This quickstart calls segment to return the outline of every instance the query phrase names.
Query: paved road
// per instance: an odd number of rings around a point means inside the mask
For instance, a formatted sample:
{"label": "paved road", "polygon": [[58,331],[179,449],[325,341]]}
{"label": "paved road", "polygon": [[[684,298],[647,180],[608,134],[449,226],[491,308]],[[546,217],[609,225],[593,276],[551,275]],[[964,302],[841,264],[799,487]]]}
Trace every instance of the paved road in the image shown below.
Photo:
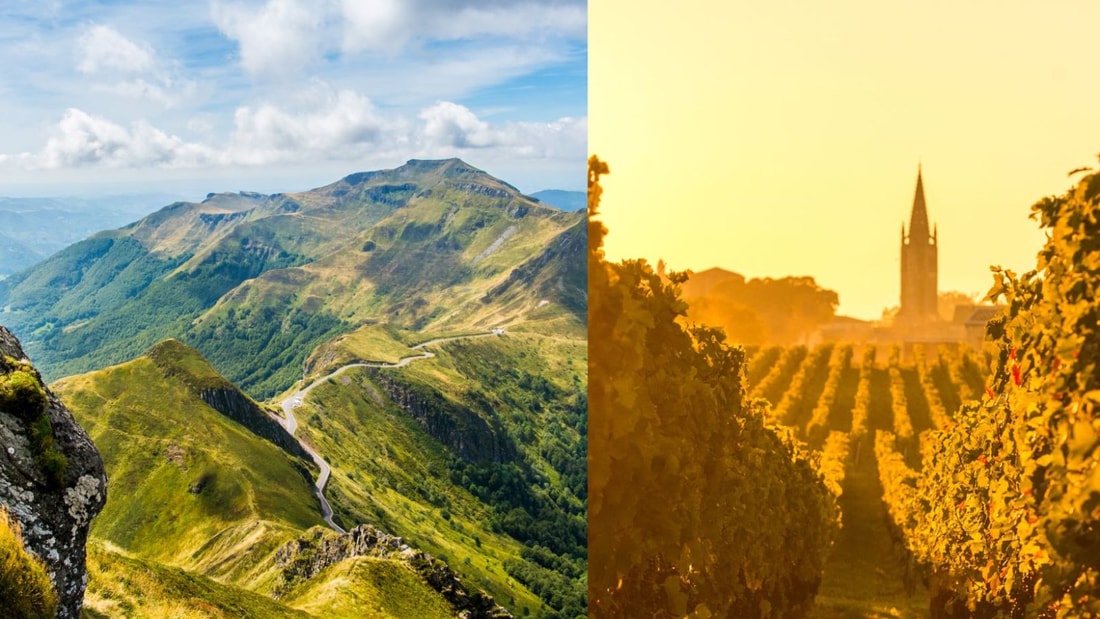
{"label": "paved road", "polygon": [[[283,418],[273,414],[271,416],[285,428],[292,437],[296,434],[298,422],[292,411],[301,405],[312,389],[351,368],[361,367],[392,368],[403,367],[413,362],[431,358],[436,355],[423,349],[428,346],[453,340],[504,335],[504,328],[496,328],[486,333],[436,338],[410,347],[414,350],[422,350],[420,354],[403,357],[397,363],[373,362],[358,362],[345,365],[325,376],[319,378],[307,386],[282,400]],[[330,466],[318,453],[300,440],[299,443],[321,470],[315,484],[315,493],[320,500],[323,519],[332,528],[341,533],[346,533],[344,529],[334,522],[332,509],[323,492],[331,473]]]}

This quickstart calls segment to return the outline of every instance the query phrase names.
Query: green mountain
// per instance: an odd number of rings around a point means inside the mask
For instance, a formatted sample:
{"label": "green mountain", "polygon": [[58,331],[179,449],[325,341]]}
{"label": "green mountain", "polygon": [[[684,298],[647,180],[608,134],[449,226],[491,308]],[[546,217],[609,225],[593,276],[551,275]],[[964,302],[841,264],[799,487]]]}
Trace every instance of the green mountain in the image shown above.
{"label": "green mountain", "polygon": [[[255,418],[268,419],[268,411],[242,394],[211,368],[197,352],[175,341],[165,341],[137,359],[102,370],[63,379],[52,385],[93,439],[102,455],[110,478],[107,504],[92,526],[86,604],[94,617],[123,615],[199,617],[244,616],[269,617],[452,617],[459,611],[453,592],[456,588],[471,600],[487,600],[475,589],[464,588],[447,566],[394,537],[363,526],[345,536],[325,531],[311,483],[311,463],[248,428],[265,429]],[[492,608],[491,599],[480,604]]]}
{"label": "green mountain", "polygon": [[201,203],[176,203],[124,228],[99,233],[0,283],[0,320],[21,337],[29,354],[50,380],[131,359],[165,338],[175,338],[199,349],[225,376],[254,395],[265,398],[287,389],[300,374],[302,363],[318,344],[366,325],[383,323],[419,332],[443,333],[548,320],[575,331],[584,326],[584,254],[562,253],[563,262],[545,253],[584,234],[583,213],[562,211],[539,204],[511,186],[457,159],[410,162],[396,169],[354,174],[330,185],[298,194],[211,194]]}
{"label": "green mountain", "polygon": [[[497,336],[459,337],[427,347],[434,356],[399,367],[352,367],[319,382],[297,413],[304,426],[300,429],[331,463],[332,475],[327,493],[339,520],[346,526],[369,521],[444,559],[469,580],[518,615],[541,607],[550,616],[584,616],[587,562],[585,429],[587,416],[587,346],[584,339],[519,329]],[[376,332],[369,337],[349,337],[329,348],[333,356],[320,355],[318,375],[341,363],[339,355],[382,339]]]}
{"label": "green mountain", "polygon": [[175,342],[164,342],[137,359],[102,370],[66,378],[51,385],[87,431],[104,459],[109,479],[108,503],[92,526],[92,535],[128,553],[232,580],[249,575],[258,561],[300,531],[322,523],[312,488],[308,460],[292,455],[215,408],[203,398],[204,382],[219,382],[228,390],[234,390],[195,351]]}
{"label": "green mountain", "polygon": [[[454,159],[411,162],[397,169],[354,174],[326,187],[295,194],[215,194],[200,203],[175,203],[125,228],[99,233],[0,283],[0,320],[21,331],[31,355],[53,384],[100,449],[109,474],[108,504],[93,526],[87,604],[101,615],[435,617],[584,616],[586,604],[586,229],[584,215],[543,206],[499,180]],[[325,486],[319,501],[314,482]]]}

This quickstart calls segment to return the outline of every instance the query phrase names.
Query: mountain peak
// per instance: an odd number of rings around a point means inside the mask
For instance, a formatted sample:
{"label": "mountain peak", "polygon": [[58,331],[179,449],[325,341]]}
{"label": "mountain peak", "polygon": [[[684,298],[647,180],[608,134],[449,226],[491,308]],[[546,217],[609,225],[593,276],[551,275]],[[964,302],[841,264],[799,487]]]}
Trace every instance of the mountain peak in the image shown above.
{"label": "mountain peak", "polygon": [[216,371],[199,351],[175,339],[171,338],[160,342],[150,348],[146,354],[166,375],[183,377],[186,382],[200,389],[205,388],[220,388],[232,385]]}
{"label": "mountain peak", "polygon": [[171,337],[153,346],[145,355],[155,364],[165,377],[180,381],[208,405],[230,419],[240,424],[256,435],[269,441],[292,455],[306,459],[308,455],[294,438],[260,406],[219,373],[199,351]]}

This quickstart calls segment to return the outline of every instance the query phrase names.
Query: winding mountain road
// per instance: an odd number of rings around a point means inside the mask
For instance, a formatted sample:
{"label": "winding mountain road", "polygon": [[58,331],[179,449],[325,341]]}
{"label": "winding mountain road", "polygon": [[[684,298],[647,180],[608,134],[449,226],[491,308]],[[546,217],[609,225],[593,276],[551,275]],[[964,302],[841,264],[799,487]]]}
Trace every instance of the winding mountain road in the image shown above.
{"label": "winding mountain road", "polygon": [[[362,367],[385,368],[401,368],[413,362],[433,358],[435,354],[423,349],[429,346],[447,341],[504,335],[504,328],[495,328],[490,331],[483,333],[436,338],[411,347],[410,349],[424,351],[419,354],[403,357],[394,363],[364,361],[347,364],[316,380],[281,401],[283,417],[271,413],[272,418],[282,425],[293,438],[299,424],[292,411],[301,405],[312,389],[326,381],[339,375],[351,368]],[[331,468],[318,452],[300,440],[299,443],[317,465],[320,472],[315,484],[315,493],[320,501],[323,519],[331,528],[341,533],[347,533],[344,529],[334,522],[332,509],[323,492],[331,473]]]}

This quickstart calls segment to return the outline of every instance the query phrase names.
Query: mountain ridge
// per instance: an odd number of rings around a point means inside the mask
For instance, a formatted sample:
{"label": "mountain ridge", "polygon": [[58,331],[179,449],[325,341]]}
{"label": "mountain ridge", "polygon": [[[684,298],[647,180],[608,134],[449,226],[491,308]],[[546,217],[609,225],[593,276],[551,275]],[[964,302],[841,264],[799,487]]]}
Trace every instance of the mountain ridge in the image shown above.
{"label": "mountain ridge", "polygon": [[[101,232],[0,283],[0,318],[12,326],[51,379],[116,363],[139,354],[163,339],[174,337],[202,351],[231,381],[266,398],[288,387],[296,367],[319,342],[377,320],[416,330],[516,322],[542,299],[515,304],[502,312],[475,302],[510,275],[511,270],[583,220],[583,213],[567,213],[536,203],[509,184],[457,159],[413,160],[398,168],[352,174],[325,186],[303,192],[265,195],[248,192],[212,194],[200,203],[177,202],[123,228]],[[577,322],[586,318],[573,298],[567,306]],[[265,367],[245,367],[234,359],[264,360]],[[572,285],[567,293],[575,298],[581,286]],[[246,338],[233,328],[245,324]],[[557,292],[547,302],[559,301]]]}

